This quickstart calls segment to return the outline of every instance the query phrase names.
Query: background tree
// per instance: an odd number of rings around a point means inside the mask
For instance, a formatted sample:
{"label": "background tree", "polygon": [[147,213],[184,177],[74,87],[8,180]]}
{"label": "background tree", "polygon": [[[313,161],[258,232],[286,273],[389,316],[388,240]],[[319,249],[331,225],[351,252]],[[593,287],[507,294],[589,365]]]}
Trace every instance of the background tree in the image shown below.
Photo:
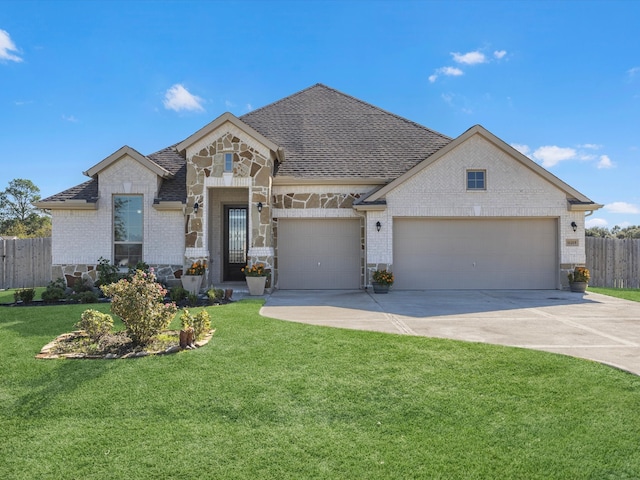
{"label": "background tree", "polygon": [[608,238],[629,239],[640,238],[640,226],[633,226],[621,227],[617,225],[610,230],[604,227],[593,227],[585,230],[585,236]]}
{"label": "background tree", "polygon": [[13,179],[5,190],[0,192],[0,235],[12,236],[22,237],[51,236],[51,221],[48,213],[33,206],[33,202],[40,201],[39,188],[28,179]]}

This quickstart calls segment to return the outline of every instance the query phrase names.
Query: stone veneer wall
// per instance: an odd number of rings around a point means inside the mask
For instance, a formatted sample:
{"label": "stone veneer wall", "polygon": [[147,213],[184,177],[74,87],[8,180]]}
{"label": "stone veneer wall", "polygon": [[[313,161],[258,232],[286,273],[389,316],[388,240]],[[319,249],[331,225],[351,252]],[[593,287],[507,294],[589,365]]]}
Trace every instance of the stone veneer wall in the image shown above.
{"label": "stone veneer wall", "polygon": [[[53,265],[52,270],[52,279],[56,280],[60,278],[64,279],[67,286],[72,288],[76,281],[82,280],[93,286],[99,277],[97,265],[79,264],[68,264],[66,265]],[[154,272],[158,281],[170,287],[176,285],[180,285],[180,279],[183,273],[183,265],[149,265],[154,268]]]}
{"label": "stone veneer wall", "polygon": [[277,194],[273,196],[273,208],[311,209],[312,208],[352,208],[354,201],[360,198],[361,194],[357,193],[328,193],[295,193]]}
{"label": "stone veneer wall", "polygon": [[[249,190],[247,199],[249,219],[249,263],[262,262],[269,269],[273,269],[273,242],[271,228],[271,205],[270,198],[273,167],[273,162],[255,146],[242,139],[240,132],[227,132],[202,146],[198,146],[197,152],[187,156],[187,178],[188,192],[187,207],[192,213],[187,216],[185,239],[186,255],[186,265],[202,259],[209,261],[206,219],[208,215],[208,201],[207,188],[232,187],[245,187]],[[225,153],[233,153],[233,164],[232,177],[228,183],[222,181],[224,174]],[[197,202],[200,207],[198,213],[193,212],[193,206]],[[255,207],[258,203],[262,203],[262,212],[258,213]],[[213,179],[220,180],[216,184]]]}

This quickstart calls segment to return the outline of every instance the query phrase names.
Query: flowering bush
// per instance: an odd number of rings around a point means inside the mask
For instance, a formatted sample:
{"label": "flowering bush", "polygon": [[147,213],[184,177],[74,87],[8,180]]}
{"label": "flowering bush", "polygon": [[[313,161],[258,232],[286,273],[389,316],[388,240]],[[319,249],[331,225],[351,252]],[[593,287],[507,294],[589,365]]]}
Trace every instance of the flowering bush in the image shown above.
{"label": "flowering bush", "polygon": [[383,269],[384,270],[376,270],[373,274],[373,281],[381,285],[392,285],[394,282],[394,277],[392,273],[388,271]]}
{"label": "flowering bush", "polygon": [[186,274],[187,275],[202,275],[205,273],[206,269],[207,266],[206,261],[201,263],[200,261],[194,263],[187,269]]}
{"label": "flowering bush", "polygon": [[124,279],[109,285],[104,285],[100,287],[105,295],[112,298],[111,311],[120,317],[125,325],[128,334],[135,344],[145,345],[169,325],[177,311],[176,303],[162,303],[167,292],[161,285],[155,282],[155,276],[153,272],[147,273],[137,270],[131,279]]}
{"label": "flowering bush", "polygon": [[242,272],[247,276],[252,277],[261,277],[269,275],[265,270],[265,266],[261,263],[257,263],[250,267],[248,265],[242,268]]}
{"label": "flowering bush", "polygon": [[590,274],[589,270],[585,267],[575,267],[574,272],[569,274],[568,277],[570,283],[579,282],[584,282],[588,283],[590,279]]}

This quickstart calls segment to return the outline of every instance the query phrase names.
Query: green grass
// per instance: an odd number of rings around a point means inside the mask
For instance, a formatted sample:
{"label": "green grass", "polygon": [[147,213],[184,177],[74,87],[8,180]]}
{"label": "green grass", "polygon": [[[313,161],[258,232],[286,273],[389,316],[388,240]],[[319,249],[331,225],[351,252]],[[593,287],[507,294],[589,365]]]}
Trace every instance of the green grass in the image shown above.
{"label": "green grass", "polygon": [[[0,479],[224,479],[407,479],[418,478],[600,479],[640,478],[640,377],[584,360],[528,350],[444,340],[317,327],[259,317],[260,301],[249,300],[209,309],[216,333],[207,347],[174,355],[127,360],[35,360],[34,355],[56,335],[70,330],[86,306],[0,308]],[[109,305],[91,306],[108,312]]]}
{"label": "green grass", "polygon": [[[9,289],[7,290],[0,290],[0,304],[11,304],[15,302],[14,295],[15,289]],[[44,292],[46,288],[44,287],[35,287],[35,295],[34,300],[40,300],[42,292]]]}
{"label": "green grass", "polygon": [[588,290],[593,292],[624,299],[633,301],[640,302],[640,289],[613,288],[597,287],[593,287],[589,286]]}

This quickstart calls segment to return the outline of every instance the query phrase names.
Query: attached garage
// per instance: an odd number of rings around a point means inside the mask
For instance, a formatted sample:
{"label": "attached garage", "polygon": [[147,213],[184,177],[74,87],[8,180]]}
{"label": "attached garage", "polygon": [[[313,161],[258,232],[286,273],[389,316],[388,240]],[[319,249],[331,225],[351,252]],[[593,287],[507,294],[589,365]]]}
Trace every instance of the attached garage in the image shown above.
{"label": "attached garage", "polygon": [[557,218],[462,219],[394,218],[393,237],[393,268],[395,279],[394,288],[407,290],[418,289],[557,289],[559,273]]}
{"label": "attached garage", "polygon": [[361,287],[362,258],[363,254],[360,223],[360,219],[279,219],[277,230],[277,241],[278,289],[357,289]]}

